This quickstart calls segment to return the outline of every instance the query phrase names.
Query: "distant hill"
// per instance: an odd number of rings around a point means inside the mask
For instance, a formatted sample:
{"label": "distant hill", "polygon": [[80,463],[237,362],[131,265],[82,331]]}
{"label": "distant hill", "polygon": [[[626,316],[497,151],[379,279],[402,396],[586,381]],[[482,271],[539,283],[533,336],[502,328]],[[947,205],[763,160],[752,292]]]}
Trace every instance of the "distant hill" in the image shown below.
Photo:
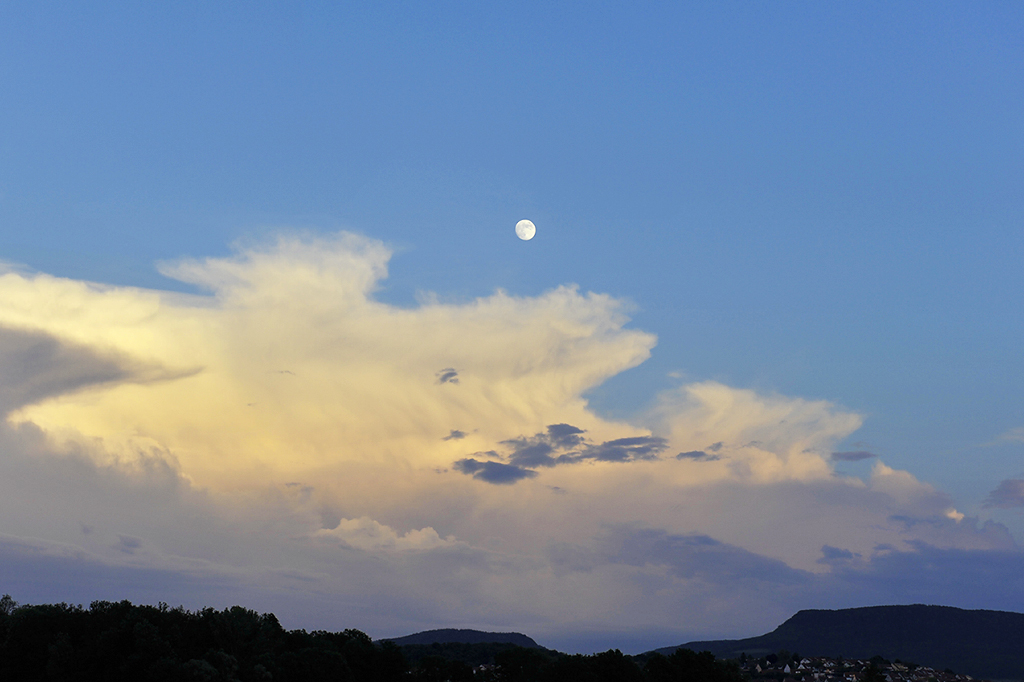
{"label": "distant hill", "polygon": [[510,632],[502,633],[486,632],[469,629],[437,629],[412,634],[396,638],[388,638],[380,641],[390,641],[400,646],[440,644],[467,644],[500,643],[511,644],[526,648],[541,648],[533,639],[520,633]]}
{"label": "distant hill", "polygon": [[[719,657],[734,658],[743,653],[758,656],[784,649],[806,656],[865,658],[880,655],[889,660],[900,659],[939,669],[949,668],[957,672],[990,679],[1024,679],[1024,613],[984,610],[967,610],[944,606],[909,605],[869,607],[835,610],[801,610],[770,633],[748,639],[689,642],[680,646],[697,651],[709,651]],[[679,647],[669,647],[656,651],[670,653]]]}

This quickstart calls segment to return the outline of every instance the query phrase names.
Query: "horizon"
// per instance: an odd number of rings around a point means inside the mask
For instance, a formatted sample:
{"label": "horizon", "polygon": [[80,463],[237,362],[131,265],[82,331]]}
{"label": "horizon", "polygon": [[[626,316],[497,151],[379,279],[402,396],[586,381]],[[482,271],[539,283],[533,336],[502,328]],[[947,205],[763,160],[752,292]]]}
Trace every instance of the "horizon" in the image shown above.
{"label": "horizon", "polygon": [[[516,635],[531,640],[539,647],[562,653],[591,655],[614,649],[631,656],[636,656],[674,648],[685,648],[693,644],[707,644],[754,639],[770,634],[800,613],[807,611],[826,611],[830,612],[847,611],[881,608],[898,608],[916,606],[971,612],[1024,614],[1020,612],[991,609],[965,609],[938,604],[917,604],[891,604],[842,608],[838,609],[802,609],[788,617],[776,627],[757,635],[742,636],[727,638],[697,639],[685,641],[674,645],[658,646],[638,651],[623,651],[621,647],[611,647],[605,650],[585,651],[564,651],[539,643],[527,633],[516,631],[484,631],[470,628],[442,627],[408,633],[404,635],[373,638],[374,643],[389,641],[395,642],[412,637],[439,632],[460,633],[467,632],[479,635],[497,635],[501,636]],[[151,608],[159,608],[182,609],[190,613],[197,613],[208,608],[218,609],[206,606],[191,610],[181,606],[172,606],[160,601],[160,604],[133,604],[133,606],[147,606]],[[22,604],[14,600],[12,608],[43,606],[46,604]],[[236,604],[221,609],[246,608],[244,605]],[[277,618],[276,614],[266,612],[258,615],[272,615]],[[361,630],[357,627],[353,628],[350,624],[345,629]],[[292,629],[310,631],[300,626]],[[78,604],[77,608],[87,608],[82,604]],[[492,641],[484,639],[484,643]],[[88,610],[94,605],[90,604]]]}
{"label": "horizon", "polygon": [[[324,6],[317,3],[154,7],[107,1],[86,7],[8,2],[0,13],[0,435],[0,588],[19,602],[233,604],[278,615],[284,627],[333,630],[356,626],[375,639],[445,627],[519,631],[562,651],[632,650],[768,632],[798,611],[909,603],[1024,612],[1024,195],[1024,44],[1024,8],[1015,4],[679,5],[554,7],[542,3]],[[532,239],[516,236],[522,220],[535,224]]]}

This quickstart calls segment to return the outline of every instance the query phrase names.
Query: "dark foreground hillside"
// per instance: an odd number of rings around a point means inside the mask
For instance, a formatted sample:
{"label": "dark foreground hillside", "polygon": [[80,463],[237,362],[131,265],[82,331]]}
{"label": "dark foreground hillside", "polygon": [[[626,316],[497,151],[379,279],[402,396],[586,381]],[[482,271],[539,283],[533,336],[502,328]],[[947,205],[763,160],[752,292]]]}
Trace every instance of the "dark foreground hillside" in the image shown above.
{"label": "dark foreground hillside", "polygon": [[509,642],[450,642],[399,646],[391,642],[376,643],[358,629],[339,632],[285,630],[273,614],[262,614],[237,606],[220,611],[208,608],[194,612],[166,606],[137,606],[127,602],[93,602],[89,608],[64,604],[17,606],[6,594],[0,602],[0,680],[23,682],[191,682],[264,682],[268,681],[337,682],[497,682],[589,682],[743,682],[737,665],[716,660],[712,654],[680,650],[668,656],[653,654],[633,658],[615,650],[589,656],[568,655],[534,646],[526,649]]}
{"label": "dark foreground hillside", "polygon": [[910,660],[937,668],[948,668],[977,677],[995,679],[1024,679],[1024,614],[1004,611],[968,610],[942,606],[911,605],[907,606],[882,606],[836,610],[810,610],[800,611],[773,631],[761,636],[746,639],[690,642],[681,646],[693,649],[709,651],[720,657],[735,658],[742,653],[757,656],[782,649],[799,652],[806,656],[843,656],[849,658],[868,658],[878,655],[888,659]]}

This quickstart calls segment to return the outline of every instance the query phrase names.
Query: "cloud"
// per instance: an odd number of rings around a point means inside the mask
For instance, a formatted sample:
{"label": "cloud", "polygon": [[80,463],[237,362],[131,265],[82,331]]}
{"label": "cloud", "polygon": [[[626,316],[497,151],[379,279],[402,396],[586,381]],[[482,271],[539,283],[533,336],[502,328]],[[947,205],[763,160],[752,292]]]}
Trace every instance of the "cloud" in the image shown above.
{"label": "cloud", "polygon": [[121,551],[128,554],[134,554],[137,549],[141,548],[143,543],[142,539],[122,534],[118,534],[118,539],[117,548]]}
{"label": "cloud", "polygon": [[537,476],[537,472],[517,466],[489,461],[484,462],[471,458],[467,458],[453,462],[453,468],[457,471],[471,475],[475,478],[493,484],[510,484],[523,479]]}
{"label": "cloud", "polygon": [[790,585],[808,582],[811,577],[810,573],[791,568],[783,561],[767,558],[702,534],[674,534],[661,529],[639,528],[614,528],[605,540],[609,560],[629,565],[659,564],[667,567],[674,575],[684,578],[699,578],[704,582],[736,585],[738,581]]}
{"label": "cloud", "polygon": [[[876,459],[866,480],[837,474],[835,447],[860,426],[861,416],[832,404],[701,381],[660,394],[656,408],[629,421],[605,419],[588,408],[587,391],[648,358],[656,338],[627,326],[629,306],[616,298],[564,286],[530,298],[498,292],[467,302],[398,308],[373,298],[391,254],[379,241],[341,233],[333,236],[287,235],[272,243],[239,248],[232,257],[166,263],[161,270],[207,292],[193,295],[100,285],[23,272],[0,274],[0,406],[8,418],[0,424],[0,576],[18,601],[122,599],[208,604],[238,603],[277,612],[290,627],[366,628],[379,637],[450,625],[523,630],[556,641],[572,632],[621,632],[622,628],[692,635],[752,634],[775,626],[796,608],[849,605],[898,592],[902,569],[924,572],[918,593],[936,600],[959,598],[952,581],[926,573],[932,560],[966,577],[980,574],[968,562],[993,559],[1001,576],[1019,566],[1018,547],[1004,526],[961,513],[948,494]],[[1008,587],[976,588],[979,601],[1011,596]]]}
{"label": "cloud", "polygon": [[123,560],[111,560],[73,545],[0,534],[0,580],[5,584],[4,591],[17,595],[20,603],[49,603],[61,601],[81,603],[96,599],[120,600],[125,598],[152,603],[169,598],[196,608],[217,593],[226,594],[243,577],[241,572],[197,562],[164,562],[164,566],[133,563],[132,551],[125,552]]}
{"label": "cloud", "polygon": [[437,377],[437,383],[441,384],[446,383],[459,384],[458,372],[453,368],[446,368],[439,371],[434,375]]}
{"label": "cloud", "polygon": [[591,459],[614,462],[623,462],[653,459],[668,446],[666,439],[652,436],[638,436],[611,440],[600,444],[586,447],[580,454],[579,459]]}
{"label": "cloud", "polygon": [[655,459],[668,446],[665,439],[652,436],[638,436],[614,439],[597,444],[587,442],[584,429],[563,423],[548,425],[546,432],[538,433],[531,437],[521,437],[500,442],[511,451],[505,458],[491,450],[493,456],[508,460],[509,464],[483,463],[473,459],[462,459],[454,464],[454,469],[491,483],[510,483],[536,475],[536,468],[578,463],[589,460],[608,462],[623,462],[649,460]]}
{"label": "cloud", "polygon": [[[183,296],[128,288],[102,287],[40,275],[6,274],[0,278],[0,324],[15,326],[61,347],[80,347],[118,357],[118,365],[103,365],[102,387],[89,378],[81,399],[34,392],[14,419],[103,444],[107,449],[130,450],[141,433],[176,453],[192,481],[221,490],[264,484],[278,477],[312,478],[355,461],[403,460],[416,468],[450,463],[448,450],[436,446],[435,423],[456,422],[473,426],[481,443],[490,446],[514,433],[530,431],[560,420],[632,437],[637,429],[605,425],[588,412],[580,394],[607,378],[646,359],[655,340],[650,334],[625,329],[624,303],[566,286],[527,300],[499,293],[461,305],[430,303],[411,310],[376,304],[370,296],[385,273],[388,251],[378,242],[346,233],[327,238],[282,237],[274,244],[242,250],[233,258],[182,261],[162,266],[163,273],[211,290],[211,296]],[[128,380],[124,366],[157,366],[176,379],[142,385]],[[458,375],[460,391],[444,391]],[[458,372],[446,361],[458,359]]]}
{"label": "cloud", "polygon": [[982,444],[983,447],[989,447],[1006,445],[1008,443],[1024,443],[1024,427],[1015,427],[1009,429],[998,436],[993,440]]}
{"label": "cloud", "polygon": [[1017,611],[1024,610],[1024,554],[1018,550],[972,550],[936,547],[925,543],[916,543],[908,551],[895,551],[882,548],[860,561],[834,562],[827,582],[837,590],[846,594],[845,600],[855,599],[862,603],[937,603],[964,608],[980,608]]}
{"label": "cloud", "polygon": [[336,528],[319,530],[316,534],[318,538],[338,541],[344,546],[365,551],[404,551],[431,550],[456,545],[455,537],[441,538],[432,527],[409,531],[400,535],[396,530],[367,517],[362,517],[357,519],[341,519]]}
{"label": "cloud", "polygon": [[984,504],[985,507],[1008,508],[1024,507],[1024,479],[1006,479],[999,484],[988,496]]}
{"label": "cloud", "polygon": [[835,461],[859,461],[876,457],[878,455],[865,451],[846,451],[842,452],[831,452],[831,459]]}
{"label": "cloud", "polygon": [[1009,430],[999,436],[999,440],[1010,442],[1024,442],[1024,427],[1017,427]]}
{"label": "cloud", "polygon": [[695,451],[683,452],[676,454],[676,459],[682,460],[687,459],[695,461],[717,461],[721,459],[721,456],[710,454],[703,451],[697,450]]}
{"label": "cloud", "polygon": [[712,441],[715,445],[710,450],[720,457],[723,465],[730,475],[762,483],[791,479],[808,481],[832,476],[832,468],[822,453],[831,452],[831,446],[861,426],[861,416],[840,409],[826,401],[812,401],[775,395],[765,396],[749,390],[731,388],[716,382],[700,382],[662,393],[648,418],[653,430],[663,435],[673,448],[681,452],[695,452],[704,450],[703,444]]}
{"label": "cloud", "polygon": [[574,426],[562,423],[564,424],[552,424],[547,427],[547,439],[555,446],[568,449],[578,446],[584,443],[584,430]]}
{"label": "cloud", "polygon": [[828,564],[835,564],[840,562],[857,558],[861,556],[859,553],[855,553],[848,550],[834,547],[827,545],[822,545],[822,559],[819,560],[819,563]]}
{"label": "cloud", "polygon": [[55,338],[43,332],[0,326],[0,409],[5,413],[22,406],[96,386],[174,378],[172,374],[162,373],[159,367],[149,366],[113,352]]}

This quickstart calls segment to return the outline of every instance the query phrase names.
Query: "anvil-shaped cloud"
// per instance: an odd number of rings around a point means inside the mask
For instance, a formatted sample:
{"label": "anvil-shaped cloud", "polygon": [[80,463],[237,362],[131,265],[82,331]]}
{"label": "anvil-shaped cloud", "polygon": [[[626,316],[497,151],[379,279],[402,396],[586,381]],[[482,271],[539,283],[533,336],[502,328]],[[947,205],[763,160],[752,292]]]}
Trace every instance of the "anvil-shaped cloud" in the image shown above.
{"label": "anvil-shaped cloud", "polygon": [[[1019,549],[1003,527],[962,516],[945,494],[877,460],[868,480],[837,476],[835,447],[861,425],[861,417],[830,404],[700,382],[658,395],[655,408],[629,423],[605,419],[588,408],[585,392],[648,358],[656,338],[627,326],[627,303],[567,285],[530,299],[501,292],[463,303],[425,302],[414,308],[395,307],[373,298],[391,253],[378,241],[343,232],[333,236],[293,235],[222,258],[166,264],[161,272],[200,288],[195,295],[106,286],[14,271],[0,276],[0,405],[8,418],[0,433],[5,456],[0,463],[0,577],[20,601],[127,597],[155,601],[234,600],[277,611],[295,627],[363,627],[380,636],[440,626],[511,627],[556,639],[582,624],[595,633],[637,628],[667,638],[757,632],[800,607],[858,605],[893,590],[895,569],[921,560],[962,568],[970,555],[998,560],[1008,571],[1023,562]],[[990,586],[968,593],[925,581],[915,584],[915,598],[971,606],[1008,605],[1006,592]]]}

